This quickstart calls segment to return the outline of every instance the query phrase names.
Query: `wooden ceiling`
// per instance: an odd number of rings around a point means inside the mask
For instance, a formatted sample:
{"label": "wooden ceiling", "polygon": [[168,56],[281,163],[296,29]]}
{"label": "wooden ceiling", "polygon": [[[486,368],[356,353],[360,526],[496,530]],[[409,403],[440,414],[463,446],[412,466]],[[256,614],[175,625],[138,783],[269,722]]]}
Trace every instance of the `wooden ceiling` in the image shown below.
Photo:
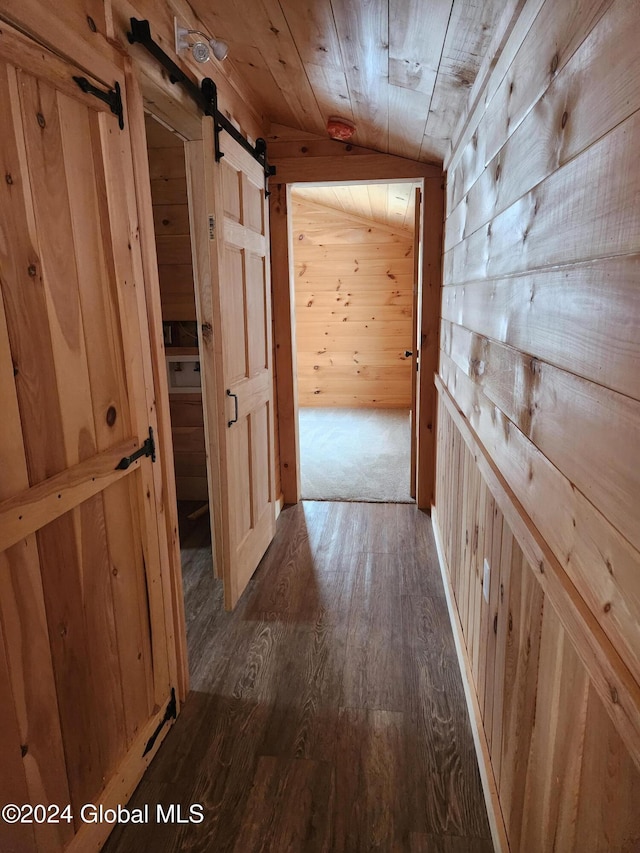
{"label": "wooden ceiling", "polygon": [[321,205],[411,233],[414,228],[414,212],[415,190],[419,183],[412,182],[386,183],[319,186],[299,185],[292,188],[293,201],[308,202]]}
{"label": "wooden ceiling", "polygon": [[274,123],[326,136],[327,117],[335,115],[353,121],[357,128],[353,144],[418,160],[440,162],[448,152],[452,135],[505,0],[190,0],[193,8],[212,34],[227,41],[230,47],[228,61],[246,79],[265,115]]}

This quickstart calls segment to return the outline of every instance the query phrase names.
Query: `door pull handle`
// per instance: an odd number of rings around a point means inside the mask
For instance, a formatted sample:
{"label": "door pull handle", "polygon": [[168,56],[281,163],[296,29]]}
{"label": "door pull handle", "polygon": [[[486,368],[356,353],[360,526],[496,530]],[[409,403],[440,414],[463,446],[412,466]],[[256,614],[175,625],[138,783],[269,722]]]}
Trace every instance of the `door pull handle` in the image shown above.
{"label": "door pull handle", "polygon": [[226,394],[229,398],[230,397],[234,398],[235,410],[234,418],[227,423],[229,428],[238,421],[238,399],[237,395],[231,392],[230,389],[227,389]]}

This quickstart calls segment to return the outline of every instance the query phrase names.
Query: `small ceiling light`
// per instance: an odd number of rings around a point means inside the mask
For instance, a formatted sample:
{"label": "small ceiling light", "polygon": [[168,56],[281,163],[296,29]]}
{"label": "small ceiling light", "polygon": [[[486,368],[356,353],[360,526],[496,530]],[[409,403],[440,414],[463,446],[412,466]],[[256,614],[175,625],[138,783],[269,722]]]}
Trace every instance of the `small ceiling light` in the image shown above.
{"label": "small ceiling light", "polygon": [[176,53],[190,49],[196,62],[203,63],[210,59],[210,53],[213,53],[214,57],[222,62],[226,57],[229,49],[226,43],[215,38],[211,38],[203,32],[182,27],[178,25],[177,19],[174,19],[175,23],[175,47]]}
{"label": "small ceiling light", "polygon": [[330,137],[333,139],[341,141],[347,141],[354,135],[356,128],[354,124],[348,120],[333,116],[328,119],[327,126],[327,131]]}

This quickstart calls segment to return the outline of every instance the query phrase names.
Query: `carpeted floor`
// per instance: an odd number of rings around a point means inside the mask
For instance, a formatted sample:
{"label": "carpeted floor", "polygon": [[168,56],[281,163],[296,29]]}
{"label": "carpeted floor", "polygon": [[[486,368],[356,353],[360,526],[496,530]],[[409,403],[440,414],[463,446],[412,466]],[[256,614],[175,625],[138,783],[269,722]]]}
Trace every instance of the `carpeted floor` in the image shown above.
{"label": "carpeted floor", "polygon": [[301,469],[301,493],[303,499],[410,503],[412,499],[409,494],[410,482],[410,414],[408,410],[347,409],[309,408],[299,409],[299,426]]}

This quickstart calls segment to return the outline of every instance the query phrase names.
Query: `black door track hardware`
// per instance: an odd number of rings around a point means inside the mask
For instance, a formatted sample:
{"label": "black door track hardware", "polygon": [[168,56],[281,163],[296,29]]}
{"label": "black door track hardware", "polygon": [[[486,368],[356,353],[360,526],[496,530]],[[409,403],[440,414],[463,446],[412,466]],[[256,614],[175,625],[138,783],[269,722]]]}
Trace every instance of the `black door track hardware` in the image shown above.
{"label": "black door track hardware", "polygon": [[115,81],[115,88],[106,92],[103,91],[94,86],[86,77],[78,76],[74,76],[73,79],[82,91],[92,95],[104,102],[109,106],[112,113],[118,117],[120,130],[124,129],[123,104],[121,96],[121,91],[119,83]]}
{"label": "black door track hardware", "polygon": [[138,459],[142,457],[151,457],[153,463],[156,461],[156,457],[154,436],[152,427],[149,427],[149,436],[144,442],[142,446],[130,456],[122,458],[116,467],[116,470],[126,470]]}
{"label": "black door track hardware", "polygon": [[143,757],[152,750],[159,735],[166,723],[173,719],[177,719],[177,707],[175,689],[171,688],[171,698],[167,706],[164,717],[159,723],[154,732],[149,739],[146,745],[143,753]]}
{"label": "black door track hardware", "polygon": [[215,158],[217,162],[225,155],[220,146],[219,137],[221,131],[225,131],[253,157],[263,167],[265,178],[265,191],[268,196],[267,179],[276,174],[276,168],[267,162],[266,140],[258,138],[254,146],[243,136],[226,116],[217,109],[217,88],[215,82],[209,78],[202,79],[200,88],[152,38],[149,21],[130,18],[131,29],[127,34],[128,41],[132,44],[141,44],[168,72],[170,83],[182,85],[204,113],[214,118],[214,130]]}

